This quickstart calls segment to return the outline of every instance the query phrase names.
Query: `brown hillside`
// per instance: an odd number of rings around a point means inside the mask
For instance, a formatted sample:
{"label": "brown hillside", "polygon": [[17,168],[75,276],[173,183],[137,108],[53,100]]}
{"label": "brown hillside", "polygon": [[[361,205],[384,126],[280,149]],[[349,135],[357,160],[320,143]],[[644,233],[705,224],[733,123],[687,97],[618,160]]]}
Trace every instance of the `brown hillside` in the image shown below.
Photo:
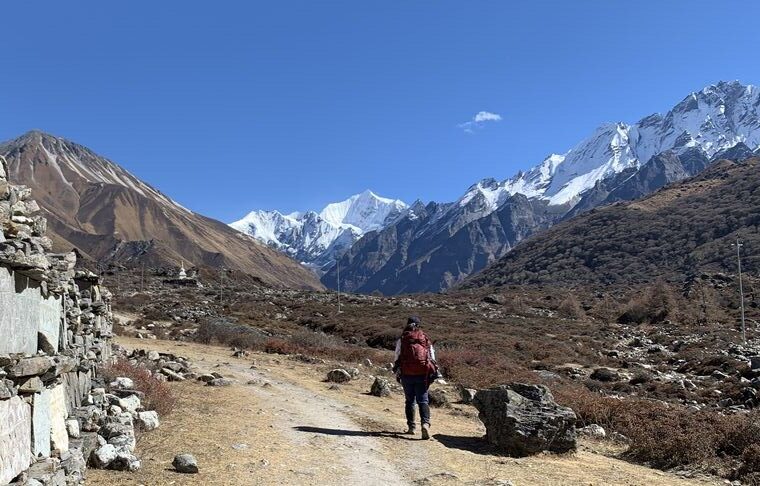
{"label": "brown hillside", "polygon": [[82,146],[57,137],[38,132],[30,132],[15,140],[0,145],[0,154],[7,158],[11,179],[32,188],[34,196],[48,217],[51,235],[57,251],[66,251],[76,248],[85,256],[97,262],[128,264],[143,262],[156,266],[164,265],[177,266],[183,260],[189,265],[224,267],[252,275],[269,285],[301,288],[320,289],[321,285],[312,273],[285,255],[273,250],[219,222],[188,210],[117,165]]}
{"label": "brown hillside", "polygon": [[760,159],[755,158],[739,163],[724,160],[717,162],[700,175],[668,186],[641,200],[601,207],[562,223],[524,242],[500,260],[465,283],[465,287],[530,283],[559,285],[568,284],[596,285],[645,283],[660,278],[678,280],[705,272],[736,272],[736,253],[731,244],[739,237],[743,242],[743,263],[747,271],[755,273],[760,270]]}

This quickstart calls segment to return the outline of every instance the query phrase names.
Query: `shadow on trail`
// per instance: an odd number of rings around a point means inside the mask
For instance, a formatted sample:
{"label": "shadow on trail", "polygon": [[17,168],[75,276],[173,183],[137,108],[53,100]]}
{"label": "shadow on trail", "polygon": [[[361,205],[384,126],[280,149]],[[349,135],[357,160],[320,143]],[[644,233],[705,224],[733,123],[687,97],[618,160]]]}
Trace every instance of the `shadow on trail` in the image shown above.
{"label": "shadow on trail", "polygon": [[301,432],[313,433],[334,436],[359,437],[377,437],[392,438],[410,440],[416,440],[416,436],[406,435],[398,432],[384,431],[367,431],[355,430],[335,429],[307,426],[295,426],[294,429]]}
{"label": "shadow on trail", "polygon": [[463,436],[455,436],[440,434],[436,434],[432,437],[447,448],[463,450],[478,454],[486,455],[503,456],[504,454],[481,437]]}

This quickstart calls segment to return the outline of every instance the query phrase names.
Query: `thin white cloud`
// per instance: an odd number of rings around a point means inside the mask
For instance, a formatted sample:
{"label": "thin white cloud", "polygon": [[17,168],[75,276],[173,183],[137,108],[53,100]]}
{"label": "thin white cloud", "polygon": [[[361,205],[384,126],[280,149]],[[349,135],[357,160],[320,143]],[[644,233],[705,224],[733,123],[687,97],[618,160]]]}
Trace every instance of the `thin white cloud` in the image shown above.
{"label": "thin white cloud", "polygon": [[475,129],[478,129],[483,127],[485,123],[490,122],[498,122],[502,120],[502,116],[496,113],[485,111],[480,111],[472,117],[472,119],[466,122],[459,124],[458,127],[462,129],[467,133],[473,133]]}

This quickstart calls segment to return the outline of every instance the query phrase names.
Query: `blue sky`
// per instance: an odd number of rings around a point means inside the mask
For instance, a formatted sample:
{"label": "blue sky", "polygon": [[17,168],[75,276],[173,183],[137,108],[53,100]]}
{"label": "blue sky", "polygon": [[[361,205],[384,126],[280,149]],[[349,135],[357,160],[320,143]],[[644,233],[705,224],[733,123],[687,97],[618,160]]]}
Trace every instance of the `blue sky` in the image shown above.
{"label": "blue sky", "polygon": [[[391,198],[449,201],[458,197],[471,184],[485,177],[504,179],[541,161],[549,153],[566,151],[604,121],[635,121],[652,112],[666,110],[692,91],[723,79],[760,84],[756,27],[760,6],[757,2],[721,1],[463,1],[409,2],[313,1],[237,2],[151,1],[109,2],[84,1],[8,2],[3,7],[0,139],[10,139],[34,127],[77,141],[108,157],[192,209],[229,222],[253,208],[291,210],[316,208],[368,188]],[[464,125],[482,111],[502,118]]]}

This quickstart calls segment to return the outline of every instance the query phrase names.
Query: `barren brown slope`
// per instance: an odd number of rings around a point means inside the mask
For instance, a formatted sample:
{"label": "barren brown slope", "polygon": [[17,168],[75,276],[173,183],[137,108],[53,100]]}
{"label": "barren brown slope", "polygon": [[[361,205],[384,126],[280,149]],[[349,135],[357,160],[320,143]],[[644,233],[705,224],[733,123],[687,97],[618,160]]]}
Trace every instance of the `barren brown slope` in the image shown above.
{"label": "barren brown slope", "polygon": [[76,249],[95,261],[177,266],[182,259],[189,265],[223,267],[244,272],[257,277],[267,284],[279,286],[318,289],[323,287],[310,271],[288,257],[232,229],[220,222],[189,211],[114,163],[75,143],[39,132],[30,132],[19,138],[0,145],[0,154],[7,158],[11,178],[14,182],[31,187],[36,199],[48,217],[51,236],[58,251]]}
{"label": "barren brown slope", "polygon": [[513,284],[596,285],[648,283],[659,278],[676,281],[705,272],[735,272],[736,254],[731,245],[738,237],[744,241],[743,265],[749,274],[760,271],[760,258],[757,250],[760,246],[760,157],[738,162],[718,161],[697,176],[668,186],[640,200],[598,208],[557,225],[545,232],[524,242],[496,263],[465,283],[465,287],[495,286]]}

